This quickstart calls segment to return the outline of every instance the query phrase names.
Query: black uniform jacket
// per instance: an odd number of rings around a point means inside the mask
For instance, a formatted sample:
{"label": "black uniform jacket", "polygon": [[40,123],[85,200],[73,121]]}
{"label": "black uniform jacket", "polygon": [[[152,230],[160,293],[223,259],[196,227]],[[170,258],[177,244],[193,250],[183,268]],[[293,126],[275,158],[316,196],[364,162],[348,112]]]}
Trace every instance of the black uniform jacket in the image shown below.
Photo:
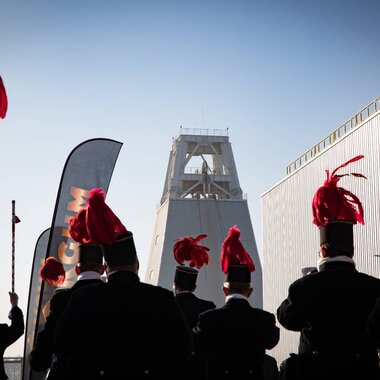
{"label": "black uniform jacket", "polygon": [[176,299],[184,315],[189,327],[192,329],[196,324],[198,320],[198,315],[207,310],[217,308],[213,301],[204,300],[199,298],[194,294],[190,292],[181,292],[176,295]]}
{"label": "black uniform jacket", "polygon": [[0,380],[9,379],[5,372],[3,358],[5,349],[15,342],[19,338],[23,335],[24,331],[24,320],[22,310],[16,306],[12,308],[10,313],[11,325],[5,324],[0,324],[0,352],[1,356],[0,371]]}
{"label": "black uniform jacket", "polygon": [[259,380],[263,379],[263,365],[265,350],[273,348],[279,342],[279,329],[276,325],[275,318],[273,314],[263,310],[251,307],[247,299],[230,298],[223,307],[210,310],[200,314],[198,323],[194,331],[197,336],[199,347],[207,362],[207,379],[222,379],[241,380],[250,379]]}
{"label": "black uniform jacket", "polygon": [[378,298],[372,311],[369,317],[368,324],[368,332],[371,338],[375,343],[378,348],[380,348],[380,298]]}
{"label": "black uniform jacket", "polygon": [[319,272],[312,273],[297,280],[290,286],[288,296],[277,309],[277,316],[279,321],[287,330],[301,331],[299,351],[302,357],[299,370],[301,379],[378,379],[378,359],[375,344],[371,341],[367,332],[367,319],[380,293],[380,280],[373,277],[357,271],[352,263],[337,261],[333,261],[322,264]]}
{"label": "black uniform jacket", "polygon": [[[43,330],[38,333],[37,339],[34,347],[30,354],[29,358],[30,366],[34,371],[41,372],[47,371],[52,365],[52,359],[54,353],[56,362],[54,362],[55,367],[49,374],[48,379],[63,378],[67,377],[70,375],[65,376],[63,371],[68,371],[68,368],[64,368],[61,366],[66,365],[61,361],[65,360],[59,353],[54,343],[54,334],[57,322],[67,305],[71,295],[74,291],[83,287],[86,286],[102,283],[102,279],[90,279],[86,280],[78,280],[71,288],[58,290],[50,300],[50,311]],[[74,361],[70,361],[72,367],[74,365]],[[59,376],[56,372],[60,372]],[[75,369],[70,370],[75,371]]]}
{"label": "black uniform jacket", "polygon": [[190,356],[192,348],[192,336],[172,292],[166,289],[140,282],[138,275],[126,270],[110,274],[107,283],[84,288],[73,292],[69,303],[57,325],[55,336],[57,346],[60,351],[69,354],[77,352],[80,358],[79,379],[98,379],[111,380],[118,379],[171,379],[180,372]]}
{"label": "black uniform jacket", "polygon": [[[190,292],[181,292],[176,295],[176,299],[185,318],[190,329],[193,329],[197,323],[199,314],[207,310],[213,309],[217,308],[214,302],[198,298],[194,293]],[[182,376],[182,380],[200,380],[204,378],[204,373],[205,371],[203,358],[198,354],[196,344],[191,358]]]}

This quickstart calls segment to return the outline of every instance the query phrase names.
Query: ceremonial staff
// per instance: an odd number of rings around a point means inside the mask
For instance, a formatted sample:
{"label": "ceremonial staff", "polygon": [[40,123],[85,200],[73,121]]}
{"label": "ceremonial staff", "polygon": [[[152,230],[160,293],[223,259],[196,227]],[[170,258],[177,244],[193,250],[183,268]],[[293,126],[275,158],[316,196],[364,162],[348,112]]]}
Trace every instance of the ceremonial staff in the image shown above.
{"label": "ceremonial staff", "polygon": [[15,224],[20,222],[20,220],[15,214],[15,200],[12,200],[12,293],[14,293],[15,289]]}

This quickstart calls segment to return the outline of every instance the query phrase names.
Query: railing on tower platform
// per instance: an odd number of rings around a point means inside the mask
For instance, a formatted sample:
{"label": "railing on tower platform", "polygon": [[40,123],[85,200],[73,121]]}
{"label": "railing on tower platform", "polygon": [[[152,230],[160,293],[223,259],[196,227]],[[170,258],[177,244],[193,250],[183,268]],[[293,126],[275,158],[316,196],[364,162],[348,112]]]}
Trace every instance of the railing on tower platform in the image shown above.
{"label": "railing on tower platform", "polygon": [[357,127],[367,119],[375,113],[380,110],[380,96],[372,102],[356,114],[349,120],[343,124],[322,140],[315,145],[305,153],[299,157],[286,167],[286,174],[288,175],[298,169],[330,145],[336,141],[340,139],[347,133],[351,130]]}
{"label": "railing on tower platform", "polygon": [[224,129],[210,129],[190,128],[184,128],[180,125],[180,130],[177,136],[182,135],[193,135],[214,136],[228,136],[228,128]]}

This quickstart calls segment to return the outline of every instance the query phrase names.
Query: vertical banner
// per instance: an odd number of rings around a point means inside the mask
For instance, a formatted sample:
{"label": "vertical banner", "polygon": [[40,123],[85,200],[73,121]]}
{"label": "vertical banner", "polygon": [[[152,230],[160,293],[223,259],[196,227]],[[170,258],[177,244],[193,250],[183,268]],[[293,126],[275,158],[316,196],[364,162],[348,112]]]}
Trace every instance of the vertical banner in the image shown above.
{"label": "vertical banner", "polygon": [[[52,256],[61,261],[65,269],[66,277],[63,287],[71,287],[76,280],[75,266],[77,262],[77,243],[71,239],[68,229],[69,221],[81,208],[85,207],[91,188],[102,188],[107,193],[113,172],[122,144],[114,140],[106,139],[92,139],[84,142],[77,146],[70,154],[66,161],[59,186],[46,252],[44,258]],[[35,282],[30,285],[30,294],[37,291],[38,295],[34,301],[38,304],[35,323],[27,323],[27,328],[34,329],[32,347],[38,333],[44,326],[49,310],[49,302],[54,292],[55,288],[45,282]],[[30,359],[24,355],[23,380],[40,380],[35,374],[25,363]],[[35,271],[39,273],[41,266],[39,262],[33,262],[37,267]],[[26,331],[27,335],[32,335],[31,331]],[[33,301],[30,296],[28,301]]]}
{"label": "vertical banner", "polygon": [[26,321],[25,332],[23,371],[23,379],[29,379],[29,373],[33,371],[33,380],[44,380],[44,373],[37,373],[30,369],[28,357],[34,345],[35,337],[35,330],[41,286],[42,281],[39,274],[39,270],[44,262],[46,255],[50,232],[50,228],[44,231],[39,237],[36,244],[33,258],[30,282],[28,304]]}

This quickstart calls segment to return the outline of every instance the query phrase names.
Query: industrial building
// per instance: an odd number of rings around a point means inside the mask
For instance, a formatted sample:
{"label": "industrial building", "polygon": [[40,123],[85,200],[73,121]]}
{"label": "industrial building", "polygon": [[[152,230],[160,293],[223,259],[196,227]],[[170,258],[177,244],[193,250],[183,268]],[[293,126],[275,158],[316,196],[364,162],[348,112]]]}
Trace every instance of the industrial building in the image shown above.
{"label": "industrial building", "polygon": [[[284,178],[261,195],[262,211],[262,251],[259,257],[246,197],[240,187],[232,149],[227,130],[197,130],[181,129],[179,134],[173,138],[161,200],[156,212],[156,217],[145,281],[171,289],[176,265],[173,255],[173,245],[176,238],[187,235],[194,237],[200,234],[208,235],[201,244],[210,248],[210,264],[199,271],[197,293],[199,297],[212,300],[219,306],[224,305],[224,296],[221,289],[224,279],[220,266],[220,249],[230,227],[236,224],[241,231],[241,240],[255,262],[256,270],[252,278],[255,296],[250,299],[252,306],[259,307],[274,313],[287,295],[289,285],[303,274],[303,270],[317,265],[319,246],[319,230],[312,222],[312,199],[317,188],[323,184],[326,169],[332,170],[361,153],[365,158],[342,169],[342,173],[358,172],[364,174],[368,179],[348,177],[341,178],[340,185],[356,194],[362,202],[364,209],[365,225],[354,225],[355,253],[354,259],[358,270],[378,277],[380,273],[380,231],[378,227],[380,218],[380,99],[379,97],[286,167]],[[288,331],[281,327],[281,336],[279,344],[269,352],[280,363],[293,352],[297,352],[299,333]]]}
{"label": "industrial building", "polygon": [[[289,285],[302,275],[302,268],[317,266],[319,243],[319,230],[312,222],[312,200],[315,192],[323,183],[326,177],[325,169],[333,170],[357,155],[364,155],[364,158],[340,170],[341,174],[355,172],[365,175],[368,179],[349,177],[343,177],[338,185],[353,192],[363,202],[365,225],[354,225],[355,256],[356,266],[359,271],[378,277],[380,273],[380,156],[380,98],[378,98],[306,152],[287,167],[285,178],[262,194],[262,255],[265,266],[263,277],[263,291],[264,309],[274,312],[287,295]],[[297,352],[299,332],[291,332],[281,328],[281,336],[279,344],[270,352],[279,363],[293,352]]]}

